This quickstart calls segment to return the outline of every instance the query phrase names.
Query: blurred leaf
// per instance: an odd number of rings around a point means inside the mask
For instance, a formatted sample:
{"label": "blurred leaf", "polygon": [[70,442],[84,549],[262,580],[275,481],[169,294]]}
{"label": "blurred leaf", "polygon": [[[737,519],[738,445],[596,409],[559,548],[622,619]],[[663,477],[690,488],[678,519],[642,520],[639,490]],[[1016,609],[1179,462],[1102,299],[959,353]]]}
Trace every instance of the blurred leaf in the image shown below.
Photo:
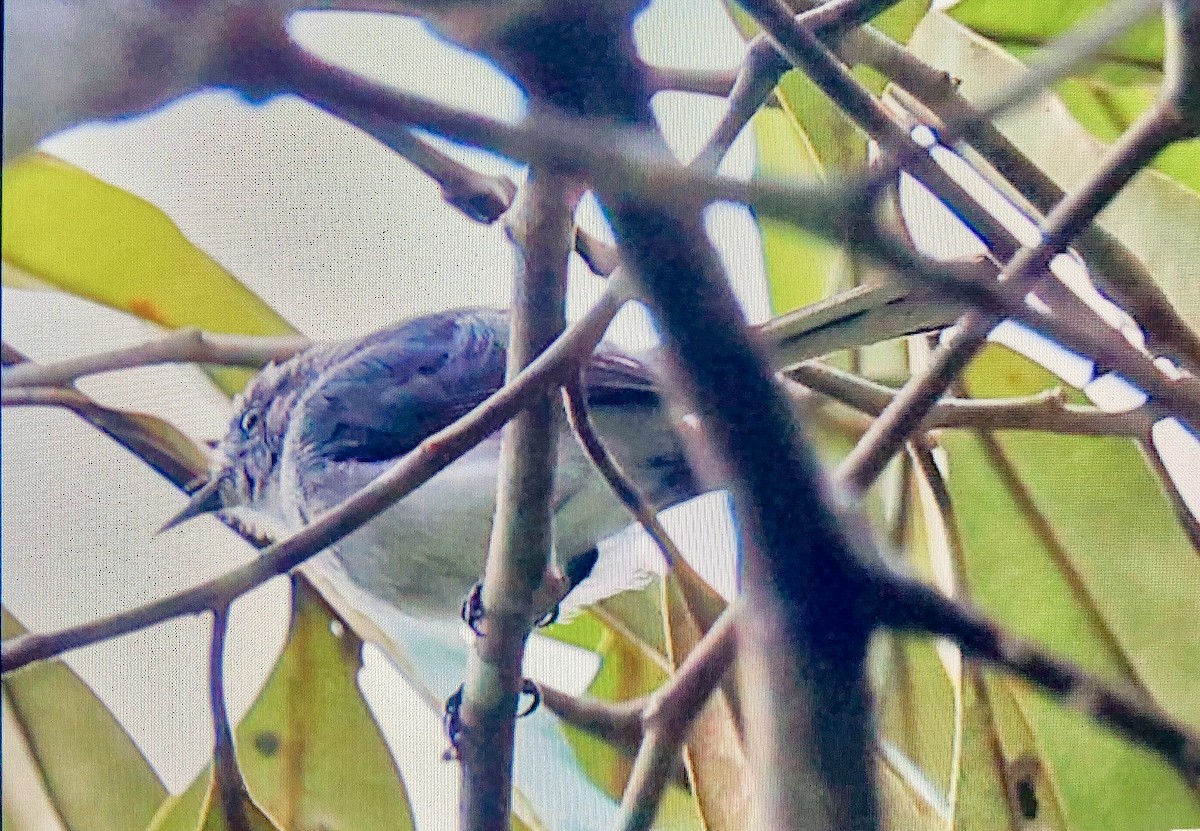
{"label": "blurred leaf", "polygon": [[931,5],[931,0],[903,0],[873,18],[871,25],[898,42],[904,43],[929,9]]}
{"label": "blurred leaf", "polygon": [[[1005,46],[1021,47],[1042,46],[1112,4],[1109,0],[1060,0],[1051,4],[1034,0],[965,0],[952,6],[948,13],[957,20],[990,40]],[[1107,46],[1099,57],[1105,62],[1161,70],[1164,48],[1164,33],[1161,16],[1153,15]]]}
{"label": "blurred leaf", "polygon": [[[301,581],[294,581],[293,616],[289,641],[262,692],[235,732],[241,768],[252,796],[285,830],[319,828],[335,831],[380,827],[409,830],[415,826],[402,780],[356,682],[361,663],[361,641],[334,619],[316,592]],[[198,809],[211,777],[206,772],[155,821],[154,831],[188,831],[196,827]]]}
{"label": "blurred leaf", "polygon": [[[665,663],[650,658],[646,647],[628,627],[615,627],[598,616],[612,604],[605,600],[600,609],[585,611],[564,627],[551,627],[547,634],[594,652],[601,657],[600,669],[586,691],[588,695],[607,701],[625,701],[646,695],[658,687],[667,677]],[[564,725],[564,730],[586,774],[612,797],[619,800],[630,772],[632,760],[620,750],[595,737],[569,725]],[[626,612],[621,619],[656,622],[661,637],[661,614],[658,610],[656,586],[648,586],[642,590],[617,595]],[[628,613],[635,605],[641,608],[641,613]]]}
{"label": "blurred leaf", "polygon": [[[808,305],[824,298],[833,290],[844,267],[845,256],[839,247],[792,224],[759,217],[765,266],[773,313],[780,314]],[[788,181],[810,180],[818,176],[821,169],[811,146],[788,115],[778,110],[762,109],[751,121],[757,148],[756,177]]]}
{"label": "blurred leaf", "polygon": [[[62,660],[40,662],[3,677],[3,689],[24,739],[40,772],[45,792],[68,831],[139,831],[145,827],[166,796],[166,790],[137,746],[104,704]],[[23,634],[26,630],[4,609],[2,615],[4,639]]]}
{"label": "blurred leaf", "polygon": [[120,443],[177,486],[184,487],[208,475],[210,463],[209,457],[202,447],[173,425],[163,419],[152,415],[115,409],[93,404],[78,410],[79,414]]}
{"label": "blurred leaf", "polygon": [[[1104,142],[1114,142],[1156,99],[1156,87],[1145,84],[1116,85],[1100,78],[1070,78],[1056,87],[1056,92],[1076,119],[1090,132]],[[1200,194],[1200,139],[1173,143],[1153,160],[1152,167]]]}
{"label": "blurred leaf", "polygon": [[[1147,468],[1135,444],[1125,439],[1067,437],[1035,433],[1004,433],[994,437],[1017,478],[1009,480],[1002,463],[976,435],[950,430],[940,439],[949,456],[949,486],[965,549],[967,574],[963,575],[972,597],[1007,629],[1040,643],[1114,683],[1133,683],[1171,714],[1194,727],[1200,726],[1200,701],[1194,693],[1200,672],[1200,563],[1154,475]],[[1011,692],[1011,702],[996,692],[992,708],[1001,715],[1000,740],[1009,762],[1030,756],[1058,795],[1071,828],[1194,827],[1200,824],[1200,801],[1175,772],[1156,757],[1102,729],[1089,720],[1008,680],[988,687]],[[1045,372],[1002,347],[990,346],[964,377],[970,392],[988,397],[1026,394],[1044,386]]]}
{"label": "blurred leaf", "polygon": [[[41,152],[20,158],[3,169],[3,259],[16,273],[129,313],[168,328],[191,326],[216,332],[273,335],[294,332],[285,320],[205,253],[190,243],[166,214],[148,202],[103,181],[78,168]],[[250,374],[246,370],[219,369],[213,374],[224,391],[240,392]],[[5,269],[6,281],[15,272]]]}
{"label": "blurred leaf", "polygon": [[[736,704],[734,684],[720,683],[709,698],[694,722],[684,749],[684,758],[698,811],[707,831],[743,828],[752,810],[754,794],[734,708]],[[662,581],[663,605],[673,664],[678,668],[693,650],[727,605],[681,557]],[[725,677],[732,681],[732,672]]]}
{"label": "blurred leaf", "polygon": [[[1180,234],[1179,228],[1200,228],[1200,195],[1156,170],[1145,170],[1123,189],[1100,216],[1099,224],[1114,235],[1144,262],[1160,287],[1180,314],[1192,324],[1200,326],[1200,292],[1195,292],[1195,264],[1200,261],[1200,234]],[[1047,94],[997,120],[997,126],[1026,156],[1068,192],[1088,180],[1103,158],[1107,147],[1076,122],[1059,100]],[[918,25],[909,47],[924,60],[961,80],[959,91],[969,100],[978,101],[1021,76],[1025,69],[1019,61],[940,12],[932,12]]]}

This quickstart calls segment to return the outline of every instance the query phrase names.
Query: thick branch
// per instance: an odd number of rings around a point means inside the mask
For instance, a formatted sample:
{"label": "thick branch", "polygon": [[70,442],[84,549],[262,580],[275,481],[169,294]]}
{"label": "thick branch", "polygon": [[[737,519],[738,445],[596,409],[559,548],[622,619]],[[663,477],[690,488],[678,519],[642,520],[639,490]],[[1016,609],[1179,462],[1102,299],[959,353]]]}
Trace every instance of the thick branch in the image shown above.
{"label": "thick branch", "polygon": [[[550,570],[553,545],[552,521],[560,410],[553,390],[539,390],[505,428],[498,482],[497,505],[482,587],[486,633],[476,643],[467,666],[461,715],[463,729],[458,747],[461,764],[460,827],[466,831],[480,829],[507,830],[510,822],[514,731],[517,700],[522,687],[522,664],[525,642],[541,609],[535,607],[535,595]],[[525,234],[516,241],[523,255],[514,284],[507,376],[511,382],[549,346],[565,325],[566,267],[572,241],[572,211],[567,202],[568,181],[563,177],[545,169],[534,171],[522,210]]]}

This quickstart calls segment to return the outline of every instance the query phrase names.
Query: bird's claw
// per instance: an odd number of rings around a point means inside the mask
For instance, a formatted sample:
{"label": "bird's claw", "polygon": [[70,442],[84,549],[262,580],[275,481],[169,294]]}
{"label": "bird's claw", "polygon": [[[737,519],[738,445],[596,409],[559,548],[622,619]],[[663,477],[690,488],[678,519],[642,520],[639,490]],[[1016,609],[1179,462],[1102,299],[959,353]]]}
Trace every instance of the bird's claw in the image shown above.
{"label": "bird's claw", "polygon": [[[454,761],[460,758],[460,748],[464,730],[461,715],[464,691],[465,687],[461,686],[445,701],[442,722],[450,746],[443,752],[443,760]],[[542,701],[542,694],[536,683],[527,678],[522,680],[521,695],[530,696],[530,702],[516,714],[517,719],[527,717],[539,709]]]}
{"label": "bird's claw", "polygon": [[529,704],[522,710],[517,713],[517,718],[522,718],[530,715],[538,709],[542,700],[542,695],[539,688],[536,683],[526,677],[522,682],[521,694],[530,696],[531,700]]}
{"label": "bird's claw", "polygon": [[443,727],[450,745],[443,753],[443,760],[448,761],[454,761],[460,758],[460,744],[463,732],[463,726],[461,718],[461,708],[463,699],[464,687],[460,685],[456,691],[446,700],[442,717]]}
{"label": "bird's claw", "polygon": [[476,582],[463,601],[460,614],[463,621],[475,635],[483,637],[484,633],[480,626],[480,622],[485,618],[485,611],[482,600],[482,582]]}
{"label": "bird's claw", "polygon": [[[482,637],[486,634],[480,624],[486,616],[486,611],[482,601],[483,582],[476,582],[463,600],[460,612],[461,619],[471,630],[476,635]],[[560,614],[560,604],[555,604],[550,610],[536,620],[534,625],[539,628],[549,626],[558,621]]]}

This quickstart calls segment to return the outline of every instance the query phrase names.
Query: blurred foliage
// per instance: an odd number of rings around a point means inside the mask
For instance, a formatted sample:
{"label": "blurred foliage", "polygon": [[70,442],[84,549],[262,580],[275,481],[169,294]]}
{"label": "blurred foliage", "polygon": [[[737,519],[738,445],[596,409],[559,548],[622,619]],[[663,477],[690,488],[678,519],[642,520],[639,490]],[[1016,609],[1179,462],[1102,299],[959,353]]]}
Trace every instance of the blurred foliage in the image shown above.
{"label": "blurred foliage", "polygon": [[[167,791],[129,734],[92,690],[61,659],[40,663],[2,679],[3,694],[21,736],[4,736],[5,767],[22,742],[40,774],[46,795],[65,831],[139,831],[146,827]],[[2,637],[6,639],[25,633],[24,627],[4,609],[2,613]]]}

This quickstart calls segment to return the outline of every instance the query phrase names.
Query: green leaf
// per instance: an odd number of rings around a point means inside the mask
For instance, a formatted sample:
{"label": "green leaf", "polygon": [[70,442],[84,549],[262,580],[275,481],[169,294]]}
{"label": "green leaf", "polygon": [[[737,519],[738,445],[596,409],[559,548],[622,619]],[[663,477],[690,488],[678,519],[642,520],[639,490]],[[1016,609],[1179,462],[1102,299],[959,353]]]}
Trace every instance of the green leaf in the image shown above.
{"label": "green leaf", "polygon": [[[105,182],[76,167],[40,152],[19,159],[4,168],[3,185],[2,247],[6,281],[15,276],[85,297],[169,328],[191,326],[215,332],[272,335],[295,332],[285,320],[209,256],[189,242],[166,214],[146,201]],[[219,369],[214,374],[223,390],[231,393],[241,391],[250,375],[246,370]]]}
{"label": "green leaf", "polygon": [[[839,247],[807,231],[791,224],[760,217],[758,221],[762,240],[764,261],[773,312],[779,314],[808,305],[826,297],[836,285],[844,268],[845,256]],[[751,120],[757,148],[756,176],[766,179],[789,180],[810,180],[819,175],[821,168],[811,145],[786,113],[764,108]]]}
{"label": "green leaf", "polygon": [[[1153,104],[1157,91],[1155,86],[1147,84],[1119,85],[1094,77],[1068,79],[1055,87],[1056,92],[1082,126],[1104,142],[1112,143],[1133,124],[1135,120]],[[1200,139],[1173,143],[1161,152],[1153,161],[1153,168],[1167,175],[1196,193],[1200,193]]]}
{"label": "green leaf", "polygon": [[911,33],[928,11],[931,5],[930,0],[905,0],[896,4],[873,18],[871,25],[898,42],[906,42]]}
{"label": "green leaf", "polygon": [[[364,828],[413,829],[413,820],[403,782],[356,681],[361,664],[361,641],[334,618],[317,593],[300,580],[294,580],[293,618],[288,642],[264,689],[235,733],[240,765],[253,799],[285,829],[321,828],[336,831]],[[153,823],[155,831],[189,831],[194,828],[211,776],[206,772]]]}
{"label": "green leaf", "polygon": [[204,801],[199,824],[200,831],[280,831],[280,827],[250,796],[245,789],[244,783],[239,781],[236,808],[232,809],[221,799],[218,778],[210,777],[210,784]]}
{"label": "green leaf", "polygon": [[[1099,218],[1099,223],[1143,261],[1178,312],[1192,324],[1200,326],[1200,294],[1195,289],[1196,262],[1200,262],[1200,234],[1179,233],[1179,228],[1200,228],[1200,194],[1155,170],[1143,171],[1121,191]],[[997,120],[997,126],[1017,148],[1068,192],[1087,180],[1104,158],[1107,147],[1077,122],[1056,97],[1047,94]],[[961,80],[959,91],[971,101],[979,101],[1020,77],[1025,70],[1018,60],[940,12],[932,12],[917,26],[909,47],[924,60]]]}
{"label": "green leaf", "polygon": [[[1112,4],[1107,0],[1061,0],[1051,3],[1034,0],[964,0],[950,8],[949,14],[984,37],[1007,47],[1040,47]],[[1164,32],[1161,17],[1152,16],[1106,47],[1099,56],[1106,62],[1161,70],[1164,50]]]}
{"label": "green leaf", "polygon": [[[994,437],[1001,455],[974,433],[946,432],[940,441],[948,454],[948,483],[965,551],[965,581],[974,600],[1009,630],[1042,644],[1112,683],[1134,684],[1168,712],[1193,727],[1200,726],[1200,701],[1194,693],[1200,672],[1200,562],[1137,446],[1127,439],[1069,437],[1037,433],[1003,433]],[[1200,800],[1175,771],[1154,756],[1065,708],[1006,681],[1011,697],[1000,733],[1014,760],[1031,754],[1061,797],[1061,810],[1071,828],[1194,827],[1200,822]],[[1025,394],[1042,385],[1045,373],[1004,348],[992,346],[970,368],[964,380],[971,393],[988,397]],[[1028,725],[1021,729],[1013,713]]]}
{"label": "green leaf", "polygon": [[[145,827],[166,796],[166,790],[139,749],[105,705],[77,675],[60,660],[40,662],[4,677],[3,688],[21,733],[39,771],[48,798],[68,831],[139,831]],[[2,613],[4,639],[14,637],[27,631],[4,609]]]}

